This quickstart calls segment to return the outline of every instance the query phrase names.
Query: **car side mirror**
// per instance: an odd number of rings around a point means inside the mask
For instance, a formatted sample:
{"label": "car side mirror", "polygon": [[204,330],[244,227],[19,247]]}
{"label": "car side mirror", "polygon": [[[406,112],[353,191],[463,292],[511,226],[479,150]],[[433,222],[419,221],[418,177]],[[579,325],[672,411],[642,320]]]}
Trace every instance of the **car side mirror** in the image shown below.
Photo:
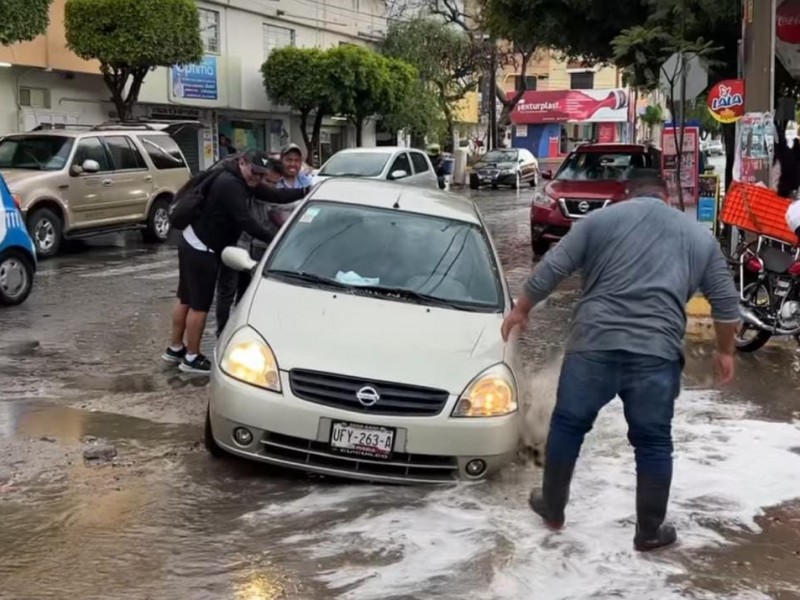
{"label": "car side mirror", "polygon": [[389,179],[392,180],[396,180],[404,178],[408,176],[408,173],[404,170],[395,170],[389,175]]}
{"label": "car side mirror", "polygon": [[223,251],[221,257],[224,264],[235,271],[244,272],[250,272],[256,267],[258,263],[250,257],[249,253],[246,249],[230,246],[232,247],[226,247]]}
{"label": "car side mirror", "polygon": [[546,180],[550,180],[553,178],[553,174],[552,170],[546,170],[541,173],[542,178]]}
{"label": "car side mirror", "polygon": [[73,175],[90,174],[96,173],[100,171],[100,166],[98,162],[91,159],[86,159],[81,165],[77,165],[73,166],[72,171]]}

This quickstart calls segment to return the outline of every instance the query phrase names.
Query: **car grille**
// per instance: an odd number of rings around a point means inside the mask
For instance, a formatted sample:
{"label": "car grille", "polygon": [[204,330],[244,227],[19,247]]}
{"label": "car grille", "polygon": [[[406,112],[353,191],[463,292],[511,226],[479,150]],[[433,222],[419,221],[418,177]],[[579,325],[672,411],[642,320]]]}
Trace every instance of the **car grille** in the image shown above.
{"label": "car grille", "polygon": [[[316,403],[358,412],[385,415],[408,416],[431,416],[439,414],[443,409],[450,394],[446,391],[401,384],[381,382],[312,371],[295,369],[290,372],[290,383],[293,394],[299,398]],[[379,400],[370,406],[364,406],[357,397],[357,393],[364,387],[373,388],[380,396]]]}
{"label": "car grille", "polygon": [[345,474],[355,474],[407,481],[438,483],[456,481],[458,477],[458,465],[455,457],[401,453],[394,453],[389,460],[377,460],[340,454],[331,450],[327,443],[270,432],[265,432],[261,440],[261,454],[267,458],[296,465],[301,468],[305,466],[329,469]]}
{"label": "car grille", "polygon": [[610,203],[610,200],[598,200],[576,199],[567,198],[559,200],[562,211],[567,217],[574,218],[580,218],[584,217],[595,210],[605,207]]}
{"label": "car grille", "polygon": [[499,170],[495,169],[491,170],[487,169],[486,170],[482,170],[478,171],[480,177],[495,177],[499,174]]}

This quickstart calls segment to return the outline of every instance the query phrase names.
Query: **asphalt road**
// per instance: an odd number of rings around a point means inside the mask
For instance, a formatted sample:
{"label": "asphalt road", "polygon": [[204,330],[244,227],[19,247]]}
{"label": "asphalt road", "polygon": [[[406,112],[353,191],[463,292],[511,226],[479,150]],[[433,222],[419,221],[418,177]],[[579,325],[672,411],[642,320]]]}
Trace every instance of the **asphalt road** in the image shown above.
{"label": "asphalt road", "polygon": [[[776,345],[739,361],[739,379],[726,391],[712,388],[708,346],[690,345],[684,393],[675,412],[676,474],[671,513],[683,539],[679,548],[644,558],[632,552],[634,473],[619,405],[607,408],[589,439],[575,478],[568,528],[556,535],[545,530],[527,509],[526,495],[542,474],[530,459],[521,458],[492,482],[437,488],[375,486],[320,479],[241,462],[211,460],[199,444],[207,394],[204,380],[183,378],[158,360],[168,336],[169,311],[178,274],[174,248],[142,246],[134,235],[97,239],[43,265],[28,303],[0,315],[0,598],[204,599],[341,598],[366,599],[459,598],[518,599],[800,598],[800,412],[793,349]],[[579,283],[568,281],[534,317],[522,345],[530,372],[525,388],[526,400],[546,409],[554,395],[561,346]],[[517,292],[532,268],[527,219],[531,190],[503,191],[473,193],[498,243],[509,281]],[[539,413],[528,417],[529,435],[543,435]],[[101,456],[97,465],[84,462],[84,449]]]}

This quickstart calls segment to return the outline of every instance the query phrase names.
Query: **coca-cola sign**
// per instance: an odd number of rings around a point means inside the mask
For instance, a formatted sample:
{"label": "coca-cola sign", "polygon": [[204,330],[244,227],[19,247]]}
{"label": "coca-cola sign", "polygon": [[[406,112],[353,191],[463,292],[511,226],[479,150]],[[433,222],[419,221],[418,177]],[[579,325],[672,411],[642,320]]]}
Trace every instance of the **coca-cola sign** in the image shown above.
{"label": "coca-cola sign", "polygon": [[796,45],[800,44],[800,0],[786,0],[777,8],[777,15],[776,32],[778,39],[786,43]]}

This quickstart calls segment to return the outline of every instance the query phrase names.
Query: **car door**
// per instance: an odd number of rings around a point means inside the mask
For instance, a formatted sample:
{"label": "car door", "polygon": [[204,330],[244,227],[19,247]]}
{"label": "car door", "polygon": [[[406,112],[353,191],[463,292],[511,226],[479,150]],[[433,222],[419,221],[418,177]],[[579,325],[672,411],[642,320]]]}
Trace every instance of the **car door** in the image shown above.
{"label": "car door", "polygon": [[153,177],[141,153],[128,135],[110,135],[102,138],[106,145],[112,160],[113,170],[105,180],[111,182],[106,188],[107,202],[110,218],[121,221],[140,221],[144,220],[150,197],[153,191]]}
{"label": "car door", "polygon": [[433,170],[428,157],[417,151],[410,151],[409,153],[414,172],[414,179],[413,184],[422,187],[434,188],[438,189],[438,180]]}
{"label": "car door", "polygon": [[[93,225],[109,216],[108,208],[106,205],[105,192],[110,183],[108,179],[111,169],[111,159],[106,148],[99,136],[78,138],[70,167],[70,178],[68,183],[64,185],[64,194],[70,214],[68,219],[71,227],[85,227]],[[91,172],[84,170],[86,161],[94,161],[99,168]]]}
{"label": "car door", "polygon": [[[393,160],[387,174],[387,179],[393,181],[410,184],[413,183],[413,171],[409,157],[407,152],[404,151],[397,154]],[[393,174],[399,171],[405,172],[405,176],[398,178],[393,178]]]}

